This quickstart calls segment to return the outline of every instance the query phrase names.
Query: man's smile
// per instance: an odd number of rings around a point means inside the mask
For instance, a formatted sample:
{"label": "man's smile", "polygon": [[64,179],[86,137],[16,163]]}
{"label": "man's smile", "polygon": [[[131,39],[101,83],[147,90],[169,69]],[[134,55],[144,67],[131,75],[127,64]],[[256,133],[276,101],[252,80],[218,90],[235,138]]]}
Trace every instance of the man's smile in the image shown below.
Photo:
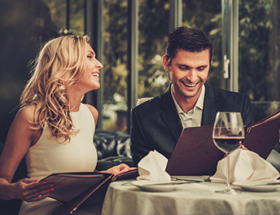
{"label": "man's smile", "polygon": [[199,82],[191,84],[186,83],[182,82],[180,83],[183,83],[185,86],[190,87],[195,87]]}

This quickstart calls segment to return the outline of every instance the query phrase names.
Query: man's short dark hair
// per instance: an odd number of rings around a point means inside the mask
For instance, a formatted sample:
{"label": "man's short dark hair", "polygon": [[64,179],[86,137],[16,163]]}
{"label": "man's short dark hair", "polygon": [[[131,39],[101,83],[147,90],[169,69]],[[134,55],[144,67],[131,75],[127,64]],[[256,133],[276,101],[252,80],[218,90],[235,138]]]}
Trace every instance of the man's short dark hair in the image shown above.
{"label": "man's short dark hair", "polygon": [[206,37],[203,32],[197,29],[193,29],[189,28],[182,26],[184,27],[179,27],[173,30],[169,35],[167,39],[166,52],[165,54],[168,65],[172,65],[171,64],[172,59],[176,57],[178,49],[179,50],[183,50],[193,52],[200,52],[209,49],[210,58],[210,62],[211,64],[212,54],[212,45],[208,39]]}

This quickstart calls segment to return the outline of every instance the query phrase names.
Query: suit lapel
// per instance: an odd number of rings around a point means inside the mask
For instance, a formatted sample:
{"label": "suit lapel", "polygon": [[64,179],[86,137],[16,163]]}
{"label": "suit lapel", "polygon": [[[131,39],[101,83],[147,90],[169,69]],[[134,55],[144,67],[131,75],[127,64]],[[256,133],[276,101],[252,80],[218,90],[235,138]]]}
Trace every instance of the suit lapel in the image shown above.
{"label": "suit lapel", "polygon": [[218,96],[217,98],[212,88],[205,84],[205,96],[203,110],[202,120],[201,125],[214,125],[216,114],[220,109],[220,105],[218,103]]}
{"label": "suit lapel", "polygon": [[166,125],[169,129],[175,139],[175,143],[176,143],[180,136],[183,128],[179,117],[173,100],[171,95],[170,86],[162,96],[161,111],[161,116]]}

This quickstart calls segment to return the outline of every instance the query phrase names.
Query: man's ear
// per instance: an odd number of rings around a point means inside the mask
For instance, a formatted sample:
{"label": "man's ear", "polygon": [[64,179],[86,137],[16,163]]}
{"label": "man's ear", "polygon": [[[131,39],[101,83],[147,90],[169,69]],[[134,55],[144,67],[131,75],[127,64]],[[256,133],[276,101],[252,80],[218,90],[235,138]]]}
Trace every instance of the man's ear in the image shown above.
{"label": "man's ear", "polygon": [[162,61],[163,59],[163,65],[165,70],[169,71],[168,60],[167,62],[166,55],[164,55]]}

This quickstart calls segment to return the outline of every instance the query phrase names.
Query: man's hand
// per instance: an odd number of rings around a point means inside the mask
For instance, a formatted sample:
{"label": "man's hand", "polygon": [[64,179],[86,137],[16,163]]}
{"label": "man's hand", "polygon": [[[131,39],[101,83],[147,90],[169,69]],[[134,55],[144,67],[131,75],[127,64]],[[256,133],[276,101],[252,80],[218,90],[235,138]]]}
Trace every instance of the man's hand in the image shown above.
{"label": "man's hand", "polygon": [[249,150],[243,145],[241,145],[241,149],[245,150]]}
{"label": "man's hand", "polygon": [[[249,150],[243,145],[242,144],[240,148],[244,150]],[[224,158],[227,157],[228,154],[226,153],[224,156]]]}

